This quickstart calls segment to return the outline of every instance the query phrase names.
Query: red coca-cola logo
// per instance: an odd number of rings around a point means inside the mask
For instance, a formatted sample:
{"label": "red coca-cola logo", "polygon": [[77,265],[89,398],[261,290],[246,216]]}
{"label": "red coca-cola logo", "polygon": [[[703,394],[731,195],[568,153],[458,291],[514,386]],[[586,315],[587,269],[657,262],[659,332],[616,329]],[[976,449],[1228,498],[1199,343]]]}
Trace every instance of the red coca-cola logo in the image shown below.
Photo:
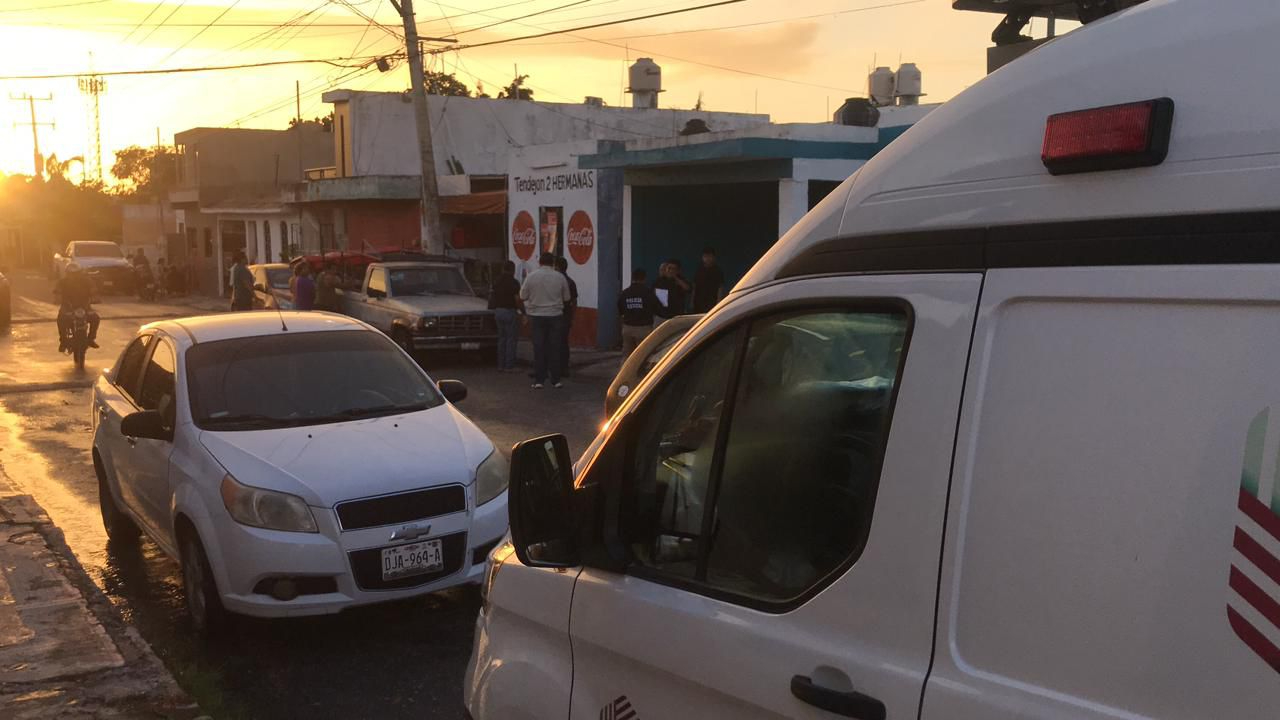
{"label": "red coca-cola logo", "polygon": [[511,232],[511,241],[515,254],[522,260],[527,261],[532,258],[537,241],[537,234],[533,218],[528,211],[520,211],[514,219]]}
{"label": "red coca-cola logo", "polygon": [[568,225],[567,240],[568,252],[575,262],[580,265],[585,265],[590,258],[594,249],[595,239],[594,229],[589,215],[584,211],[578,210],[572,215]]}

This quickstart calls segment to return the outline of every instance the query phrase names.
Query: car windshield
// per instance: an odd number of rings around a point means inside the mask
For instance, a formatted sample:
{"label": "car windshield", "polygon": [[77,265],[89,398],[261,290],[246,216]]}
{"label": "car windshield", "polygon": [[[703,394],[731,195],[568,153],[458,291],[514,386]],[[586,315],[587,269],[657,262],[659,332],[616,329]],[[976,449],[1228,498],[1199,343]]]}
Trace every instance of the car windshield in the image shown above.
{"label": "car windshield", "polygon": [[452,294],[474,296],[473,291],[460,271],[453,266],[427,266],[429,267],[389,268],[391,290],[394,296]]}
{"label": "car windshield", "polygon": [[443,405],[443,399],[428,377],[383,335],[365,330],[312,332],[282,332],[269,335],[200,343],[187,352],[186,361],[192,415],[198,427],[208,430],[235,431],[311,425],[414,412]]}
{"label": "car windshield", "polygon": [[290,279],[292,276],[292,271],[288,268],[272,268],[267,270],[267,277],[271,287],[275,289],[288,289]]}
{"label": "car windshield", "polygon": [[93,242],[91,243],[76,243],[72,248],[72,254],[76,257],[94,257],[123,258],[123,254],[119,246],[113,243],[107,242]]}

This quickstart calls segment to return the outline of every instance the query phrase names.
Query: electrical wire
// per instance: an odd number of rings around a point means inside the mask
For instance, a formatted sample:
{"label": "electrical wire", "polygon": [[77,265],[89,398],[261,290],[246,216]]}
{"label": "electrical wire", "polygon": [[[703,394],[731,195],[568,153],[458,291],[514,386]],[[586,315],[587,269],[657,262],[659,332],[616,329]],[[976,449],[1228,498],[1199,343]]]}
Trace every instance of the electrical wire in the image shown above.
{"label": "electrical wire", "polygon": [[188,46],[202,35],[232,10],[240,4],[241,0],[235,0],[232,4],[228,6],[217,16],[183,43],[172,50],[163,58],[155,64],[163,63],[170,59],[180,51]]}
{"label": "electrical wire", "polygon": [[369,62],[355,66],[342,62],[359,59],[346,57],[285,60],[228,65],[134,70],[100,71],[86,71],[33,75],[0,75],[0,80],[8,81],[15,80],[42,80],[75,78],[86,75],[104,77],[121,76],[162,75],[222,71],[292,65],[317,64],[327,64],[335,67],[344,68],[358,67],[364,69],[377,60],[392,57],[376,55],[363,58]]}
{"label": "electrical wire", "polygon": [[451,37],[456,37],[465,34],[478,31],[513,22],[517,22],[524,19],[541,15],[552,13],[575,6],[585,4],[593,0],[575,0],[575,1],[556,7],[530,13],[525,15],[512,18],[499,20],[488,24],[465,29],[459,32],[451,32]]}
{"label": "electrical wire", "polygon": [[82,0],[77,2],[32,7],[12,8],[0,9],[0,13],[34,12],[83,6],[108,3],[113,0]]}
{"label": "electrical wire", "polygon": [[398,32],[390,27],[377,21],[376,18],[365,13],[348,0],[329,0],[331,4],[336,4],[344,6],[363,19],[376,26],[393,37],[399,39],[403,39],[402,35]]}
{"label": "electrical wire", "polygon": [[179,4],[170,11],[161,22],[154,27],[143,37],[136,43],[140,45],[144,43],[162,27],[180,10],[185,6],[187,0],[182,0]]}
{"label": "electrical wire", "polygon": [[128,33],[124,36],[123,41],[127,41],[133,34],[146,24],[149,19],[166,3],[162,0],[156,3],[148,13],[138,23],[134,24]]}

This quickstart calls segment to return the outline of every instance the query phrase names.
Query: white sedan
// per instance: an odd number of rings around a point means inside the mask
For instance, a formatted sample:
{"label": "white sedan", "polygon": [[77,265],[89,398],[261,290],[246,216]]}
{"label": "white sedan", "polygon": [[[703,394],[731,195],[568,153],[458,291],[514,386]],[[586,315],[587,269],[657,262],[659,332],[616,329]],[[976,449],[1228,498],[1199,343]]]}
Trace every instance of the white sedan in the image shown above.
{"label": "white sedan", "polygon": [[144,326],[116,363],[99,378],[93,391],[94,459],[104,524],[112,542],[133,540],[141,529],[181,565],[188,612],[201,631],[225,619],[227,612],[270,617],[332,613],[354,605],[392,600],[482,580],[487,553],[506,533],[508,462],[488,438],[451,404],[465,397],[466,387],[455,381],[434,382],[413,360],[381,333],[360,322],[333,313],[241,313],[163,321]]}

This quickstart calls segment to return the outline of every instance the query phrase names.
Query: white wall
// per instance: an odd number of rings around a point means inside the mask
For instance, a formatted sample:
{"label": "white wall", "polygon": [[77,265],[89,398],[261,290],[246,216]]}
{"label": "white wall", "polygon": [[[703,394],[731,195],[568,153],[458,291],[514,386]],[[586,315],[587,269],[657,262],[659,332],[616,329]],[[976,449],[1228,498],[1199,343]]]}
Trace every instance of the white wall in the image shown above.
{"label": "white wall", "polygon": [[[770,122],[767,115],[676,110],[638,110],[627,108],[596,108],[584,105],[507,100],[430,96],[428,104],[432,120],[434,151],[438,175],[506,173],[507,157],[512,150],[528,146],[594,139],[626,140],[676,137],[687,121],[696,117],[705,120],[713,132],[759,126]],[[379,93],[338,90],[324,94],[325,102],[349,101],[353,144],[351,160],[353,175],[419,175],[419,164],[412,104],[402,93]],[[462,166],[450,165],[452,159]]]}

